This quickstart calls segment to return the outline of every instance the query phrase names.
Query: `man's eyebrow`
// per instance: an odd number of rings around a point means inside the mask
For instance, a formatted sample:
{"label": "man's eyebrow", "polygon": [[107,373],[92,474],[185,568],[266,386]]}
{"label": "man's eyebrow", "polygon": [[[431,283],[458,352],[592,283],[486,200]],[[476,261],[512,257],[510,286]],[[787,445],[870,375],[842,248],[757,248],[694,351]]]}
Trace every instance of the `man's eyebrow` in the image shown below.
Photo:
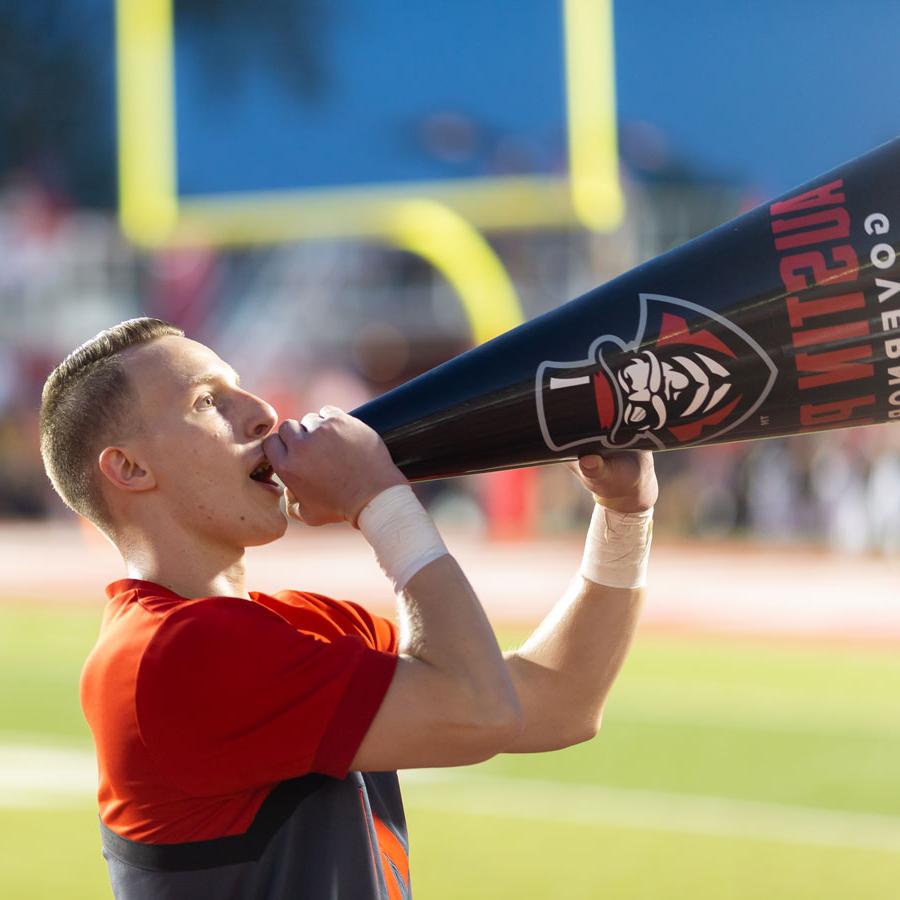
{"label": "man's eyebrow", "polygon": [[204,384],[225,380],[225,373],[230,374],[237,386],[240,386],[240,375],[232,368],[222,371],[212,371],[193,376],[186,380],[185,386],[189,388]]}

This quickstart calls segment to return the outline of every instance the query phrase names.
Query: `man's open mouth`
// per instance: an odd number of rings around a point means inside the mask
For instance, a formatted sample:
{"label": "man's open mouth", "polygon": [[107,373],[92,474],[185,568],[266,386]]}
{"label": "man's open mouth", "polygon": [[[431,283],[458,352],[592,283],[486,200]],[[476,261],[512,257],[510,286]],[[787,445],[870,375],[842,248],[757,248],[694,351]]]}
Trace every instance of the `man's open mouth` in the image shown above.
{"label": "man's open mouth", "polygon": [[267,460],[263,460],[250,474],[250,478],[255,481],[277,487],[279,487],[274,480],[274,470]]}

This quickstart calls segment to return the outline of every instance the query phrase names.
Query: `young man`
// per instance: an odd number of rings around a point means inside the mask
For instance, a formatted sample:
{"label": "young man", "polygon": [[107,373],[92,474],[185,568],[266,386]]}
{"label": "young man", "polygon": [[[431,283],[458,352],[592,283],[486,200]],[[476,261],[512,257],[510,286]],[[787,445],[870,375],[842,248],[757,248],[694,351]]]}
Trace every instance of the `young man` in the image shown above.
{"label": "young man", "polygon": [[[410,896],[406,833],[396,769],[476,763],[500,752],[547,752],[594,736],[605,698],[626,654],[640,608],[657,486],[649,453],[586,458],[570,466],[597,500],[580,573],[558,604],[520,649],[503,656],[472,588],[374,430],[333,406],[278,425],[274,408],[240,387],[237,374],[211,350],[160,320],[135,318],[103,332],[74,351],[46,380],[41,408],[41,449],[48,475],[64,502],[103,530],[122,554],[127,576],[110,584],[100,635],[83,671],[80,696],[97,748],[102,842],[115,894],[128,900],[159,898],[404,898]],[[294,590],[268,596],[246,588],[244,549],[276,540],[286,532],[281,495],[291,516],[312,525],[345,521],[362,531],[396,590],[400,628],[354,604]]]}

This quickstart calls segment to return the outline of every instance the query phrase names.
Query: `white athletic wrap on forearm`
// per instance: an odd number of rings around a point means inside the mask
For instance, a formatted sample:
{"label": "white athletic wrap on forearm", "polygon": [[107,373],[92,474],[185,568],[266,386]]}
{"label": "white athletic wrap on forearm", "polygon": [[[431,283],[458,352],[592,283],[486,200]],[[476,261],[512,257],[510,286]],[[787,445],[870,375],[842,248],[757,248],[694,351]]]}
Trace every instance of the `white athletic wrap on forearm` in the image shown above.
{"label": "white athletic wrap on forearm", "polygon": [[580,572],[583,577],[595,583],[616,588],[640,588],[645,587],[652,535],[653,508],[645,512],[624,514],[607,509],[598,502],[595,506],[588,531]]}
{"label": "white athletic wrap on forearm", "polygon": [[402,591],[414,575],[430,562],[449,553],[430,516],[421,504],[408,484],[401,484],[385,489],[367,504],[357,518],[359,528],[373,549],[379,564],[385,574],[393,583],[396,592]]}

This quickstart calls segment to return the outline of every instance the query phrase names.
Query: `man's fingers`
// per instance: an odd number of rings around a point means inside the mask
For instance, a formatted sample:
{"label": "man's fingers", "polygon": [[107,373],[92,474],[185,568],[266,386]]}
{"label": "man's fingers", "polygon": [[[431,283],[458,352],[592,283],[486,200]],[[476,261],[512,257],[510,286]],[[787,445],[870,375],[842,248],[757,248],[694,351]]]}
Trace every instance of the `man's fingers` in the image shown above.
{"label": "man's fingers", "polygon": [[268,461],[276,468],[284,464],[289,452],[289,445],[300,439],[307,433],[307,429],[299,422],[293,419],[287,419],[280,424],[276,432],[267,436],[262,442],[262,447]]}
{"label": "man's fingers", "polygon": [[308,413],[301,418],[300,426],[310,433],[322,424],[324,417],[318,413]]}
{"label": "man's fingers", "polygon": [[595,478],[605,470],[606,462],[603,458],[595,454],[590,454],[579,458],[575,460],[566,461],[565,465],[577,476],[582,476],[590,478]]}
{"label": "man's fingers", "polygon": [[281,436],[277,433],[273,433],[264,438],[261,445],[268,462],[274,466],[278,464],[283,460],[287,453],[287,449]]}
{"label": "man's fingers", "polygon": [[633,481],[637,479],[640,473],[640,461],[635,451],[627,451],[611,456],[605,460],[606,465],[603,470],[603,474],[606,480],[615,481]]}
{"label": "man's fingers", "polygon": [[597,455],[589,455],[578,458],[578,464],[582,472],[592,477],[598,477],[603,471],[605,466],[605,462],[603,458]]}
{"label": "man's fingers", "polygon": [[294,419],[285,419],[279,426],[278,433],[286,444],[291,438],[295,438],[302,434],[303,429],[301,423]]}
{"label": "man's fingers", "polygon": [[569,463],[573,472],[587,489],[606,506],[621,512],[635,512],[649,509],[655,504],[658,494],[657,482],[654,473],[652,452],[628,450],[614,452],[599,459],[599,465],[593,469],[590,465],[598,459],[597,454],[587,454],[576,462]]}
{"label": "man's fingers", "polygon": [[602,457],[595,454],[588,454],[569,464],[572,471],[586,481],[594,492],[602,494],[606,491],[617,493],[632,486],[640,477],[640,458],[637,451],[625,451]]}

